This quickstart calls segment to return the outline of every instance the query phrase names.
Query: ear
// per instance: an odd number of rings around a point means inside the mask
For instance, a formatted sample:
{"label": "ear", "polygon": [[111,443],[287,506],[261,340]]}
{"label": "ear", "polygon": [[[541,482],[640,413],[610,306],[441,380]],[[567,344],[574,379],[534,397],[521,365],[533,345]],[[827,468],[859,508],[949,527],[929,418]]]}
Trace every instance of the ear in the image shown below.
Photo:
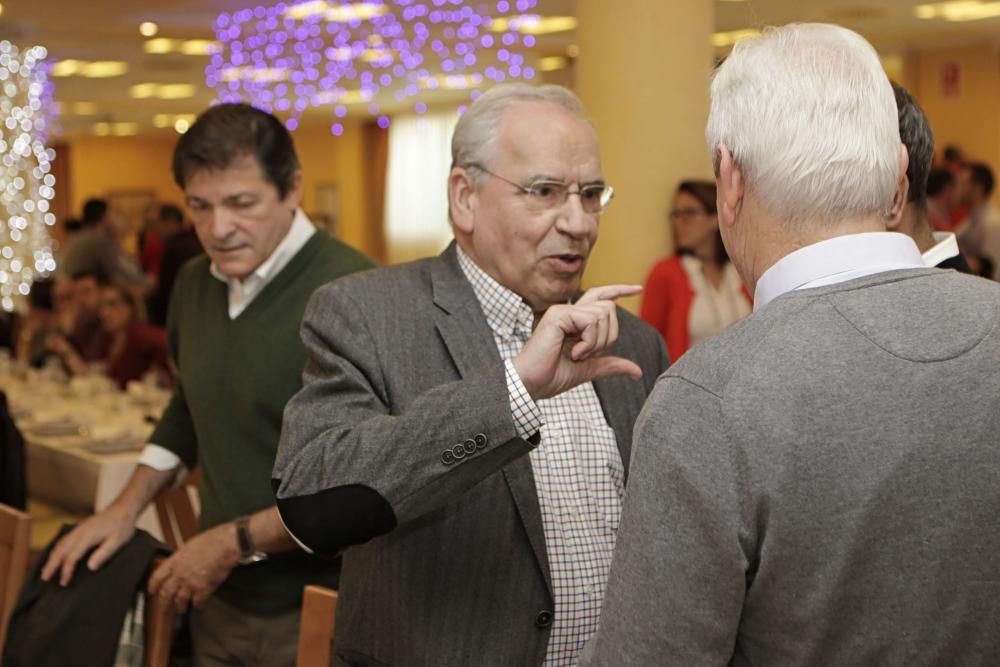
{"label": "ear", "polygon": [[720,144],[716,147],[718,164],[717,175],[717,203],[719,222],[720,226],[735,224],[743,205],[745,193],[745,183],[741,169],[735,162],[732,155],[726,146]]}
{"label": "ear", "polygon": [[908,165],[908,153],[905,145],[900,144],[900,175],[894,195],[892,206],[887,216],[886,225],[887,229],[892,230],[898,229],[901,223],[908,197],[909,185],[909,181],[906,173]]}
{"label": "ear", "polygon": [[303,196],[303,179],[301,170],[297,170],[292,176],[288,190],[283,201],[286,205],[290,207],[292,211],[300,207]]}
{"label": "ear", "polygon": [[448,183],[449,211],[453,226],[459,231],[468,234],[473,231],[475,210],[478,203],[478,196],[474,187],[472,177],[465,168],[455,166],[450,173]]}

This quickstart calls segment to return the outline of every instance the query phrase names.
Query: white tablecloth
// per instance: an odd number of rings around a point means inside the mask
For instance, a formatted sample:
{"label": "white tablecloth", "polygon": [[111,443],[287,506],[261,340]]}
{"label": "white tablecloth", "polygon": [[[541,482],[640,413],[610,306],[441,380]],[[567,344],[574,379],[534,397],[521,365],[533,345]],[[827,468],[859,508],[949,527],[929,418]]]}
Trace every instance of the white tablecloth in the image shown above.
{"label": "white tablecloth", "polygon": [[[33,372],[24,377],[0,373],[0,389],[6,393],[13,416],[26,441],[28,495],[78,513],[90,513],[104,508],[116,497],[129,478],[137,462],[140,452],[169,396],[166,391],[143,385],[132,385],[129,392],[119,391],[101,378],[76,378],[68,384]],[[155,512],[151,506],[141,516],[137,525],[157,537],[162,536]]]}

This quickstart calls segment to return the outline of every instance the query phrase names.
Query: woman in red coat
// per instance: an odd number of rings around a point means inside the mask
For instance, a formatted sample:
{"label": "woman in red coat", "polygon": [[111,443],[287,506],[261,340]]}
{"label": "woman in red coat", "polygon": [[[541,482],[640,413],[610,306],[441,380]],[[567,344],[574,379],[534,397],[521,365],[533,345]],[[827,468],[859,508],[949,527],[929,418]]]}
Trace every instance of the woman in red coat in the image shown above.
{"label": "woman in red coat", "polygon": [[677,254],[661,260],[654,266],[646,281],[641,310],[641,318],[660,331],[665,340],[671,362],[675,361],[692,345],[721,331],[751,312],[751,300],[723,247],[716,210],[716,185],[709,181],[684,181],[679,185],[669,217],[673,227]]}

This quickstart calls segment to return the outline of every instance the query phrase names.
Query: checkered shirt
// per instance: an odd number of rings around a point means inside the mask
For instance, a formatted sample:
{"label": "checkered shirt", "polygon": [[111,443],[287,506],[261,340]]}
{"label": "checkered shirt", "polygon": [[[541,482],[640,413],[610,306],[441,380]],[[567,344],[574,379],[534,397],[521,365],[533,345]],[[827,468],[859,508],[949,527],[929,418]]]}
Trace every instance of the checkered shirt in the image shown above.
{"label": "checkered shirt", "polygon": [[523,348],[533,329],[534,313],[521,298],[492,279],[459,249],[458,256],[462,269],[470,282],[494,335],[495,343],[505,363],[512,414],[519,436],[527,438],[541,431],[540,445],[529,453],[539,501],[555,601],[554,617],[544,667],[575,666],[582,647],[597,628],[620,517],[624,486],[624,471],[615,435],[606,419],[593,385],[588,382],[557,396],[535,402],[527,392],[511,361]]}

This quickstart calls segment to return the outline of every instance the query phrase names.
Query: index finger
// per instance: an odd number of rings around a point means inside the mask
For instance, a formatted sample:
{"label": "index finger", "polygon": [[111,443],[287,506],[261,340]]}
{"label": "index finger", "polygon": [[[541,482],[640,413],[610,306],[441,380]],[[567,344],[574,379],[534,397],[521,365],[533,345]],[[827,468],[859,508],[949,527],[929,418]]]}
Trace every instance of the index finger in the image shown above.
{"label": "index finger", "polygon": [[642,286],[634,284],[615,284],[611,285],[599,286],[588,289],[580,299],[575,303],[580,304],[587,304],[602,300],[613,300],[621,297],[637,295],[642,292]]}

